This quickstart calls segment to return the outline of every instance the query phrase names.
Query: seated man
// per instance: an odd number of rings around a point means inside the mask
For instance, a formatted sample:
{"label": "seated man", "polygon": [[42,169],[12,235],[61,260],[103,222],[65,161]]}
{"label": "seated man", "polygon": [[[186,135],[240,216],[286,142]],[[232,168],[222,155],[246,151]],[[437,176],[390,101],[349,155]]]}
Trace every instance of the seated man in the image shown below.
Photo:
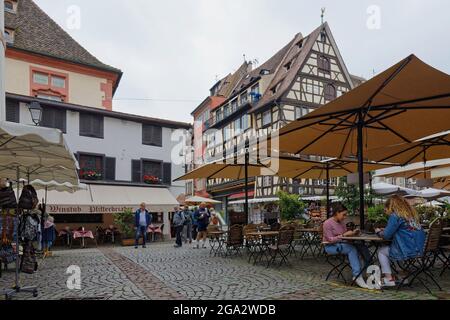
{"label": "seated man", "polygon": [[[359,230],[348,231],[345,222],[347,215],[347,209],[342,205],[336,205],[333,209],[333,216],[323,223],[323,235],[325,244],[325,250],[328,254],[333,255],[342,254],[347,255],[352,269],[353,279],[358,286],[362,288],[368,288],[366,283],[360,273],[362,270],[357,247],[351,244],[345,242],[340,238],[354,236],[359,234]],[[370,256],[367,248],[364,246],[360,248],[365,252],[363,256]]]}

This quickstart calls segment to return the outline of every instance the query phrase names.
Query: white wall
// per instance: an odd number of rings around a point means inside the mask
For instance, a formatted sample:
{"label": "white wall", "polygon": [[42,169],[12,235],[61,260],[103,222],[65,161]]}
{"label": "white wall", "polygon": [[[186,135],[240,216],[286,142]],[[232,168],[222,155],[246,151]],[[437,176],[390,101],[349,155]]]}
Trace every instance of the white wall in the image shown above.
{"label": "white wall", "polygon": [[[109,117],[104,117],[104,139],[85,137],[79,136],[79,112],[66,110],[66,116],[67,120],[66,125],[67,132],[65,138],[72,153],[81,152],[103,154],[108,157],[112,157],[116,158],[116,180],[127,181],[131,181],[131,166],[132,160],[142,159],[140,158],[159,160],[165,162],[172,162],[172,180],[184,174],[184,167],[181,165],[177,165],[171,160],[172,150],[179,142],[170,140],[174,129],[168,128],[163,128],[163,148],[157,147],[142,145],[142,124]],[[20,122],[26,124],[32,124],[31,117],[26,104],[21,103],[20,112]],[[172,193],[175,197],[184,192],[185,186],[183,182],[174,182],[170,189]]]}

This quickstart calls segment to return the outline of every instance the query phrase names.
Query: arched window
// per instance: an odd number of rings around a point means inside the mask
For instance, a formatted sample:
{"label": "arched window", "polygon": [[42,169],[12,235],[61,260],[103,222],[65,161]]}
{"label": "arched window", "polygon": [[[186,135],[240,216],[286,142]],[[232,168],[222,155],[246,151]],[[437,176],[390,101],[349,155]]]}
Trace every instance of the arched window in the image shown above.
{"label": "arched window", "polygon": [[4,7],[5,11],[8,11],[13,12],[14,10],[14,6],[12,2],[13,1],[4,1]]}
{"label": "arched window", "polygon": [[326,84],[324,91],[325,89],[324,96],[325,94],[325,99],[330,101],[336,99],[336,90],[335,86],[331,84]]}

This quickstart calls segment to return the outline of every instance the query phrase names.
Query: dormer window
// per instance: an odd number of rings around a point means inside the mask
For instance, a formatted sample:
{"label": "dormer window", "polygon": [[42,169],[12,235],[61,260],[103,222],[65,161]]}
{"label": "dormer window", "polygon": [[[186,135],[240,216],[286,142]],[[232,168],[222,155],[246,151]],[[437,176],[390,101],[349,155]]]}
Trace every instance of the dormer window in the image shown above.
{"label": "dormer window", "polygon": [[5,12],[15,13],[16,11],[16,5],[17,5],[16,1],[6,0],[4,2],[4,8]]}
{"label": "dormer window", "polygon": [[4,33],[4,37],[6,42],[11,44],[14,43],[14,31],[10,29],[5,29]]}
{"label": "dormer window", "polygon": [[284,68],[287,70],[285,71],[289,71],[291,69],[292,63],[293,62],[288,62],[288,63],[284,65]]}
{"label": "dormer window", "polygon": [[298,42],[296,43],[298,44],[296,44],[299,49],[301,49],[303,46],[303,39]]}
{"label": "dormer window", "polygon": [[262,75],[267,75],[271,72],[270,71],[266,69],[262,69],[260,73]]}

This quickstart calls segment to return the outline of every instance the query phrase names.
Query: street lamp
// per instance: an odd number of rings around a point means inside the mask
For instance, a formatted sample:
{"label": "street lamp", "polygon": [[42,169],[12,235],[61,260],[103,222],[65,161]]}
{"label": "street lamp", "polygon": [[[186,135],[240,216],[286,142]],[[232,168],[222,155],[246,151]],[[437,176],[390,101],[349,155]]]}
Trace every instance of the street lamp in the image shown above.
{"label": "street lamp", "polygon": [[39,126],[41,122],[42,118],[42,112],[43,110],[39,103],[40,102],[34,101],[30,103],[28,107],[30,112],[33,123],[37,126]]}

